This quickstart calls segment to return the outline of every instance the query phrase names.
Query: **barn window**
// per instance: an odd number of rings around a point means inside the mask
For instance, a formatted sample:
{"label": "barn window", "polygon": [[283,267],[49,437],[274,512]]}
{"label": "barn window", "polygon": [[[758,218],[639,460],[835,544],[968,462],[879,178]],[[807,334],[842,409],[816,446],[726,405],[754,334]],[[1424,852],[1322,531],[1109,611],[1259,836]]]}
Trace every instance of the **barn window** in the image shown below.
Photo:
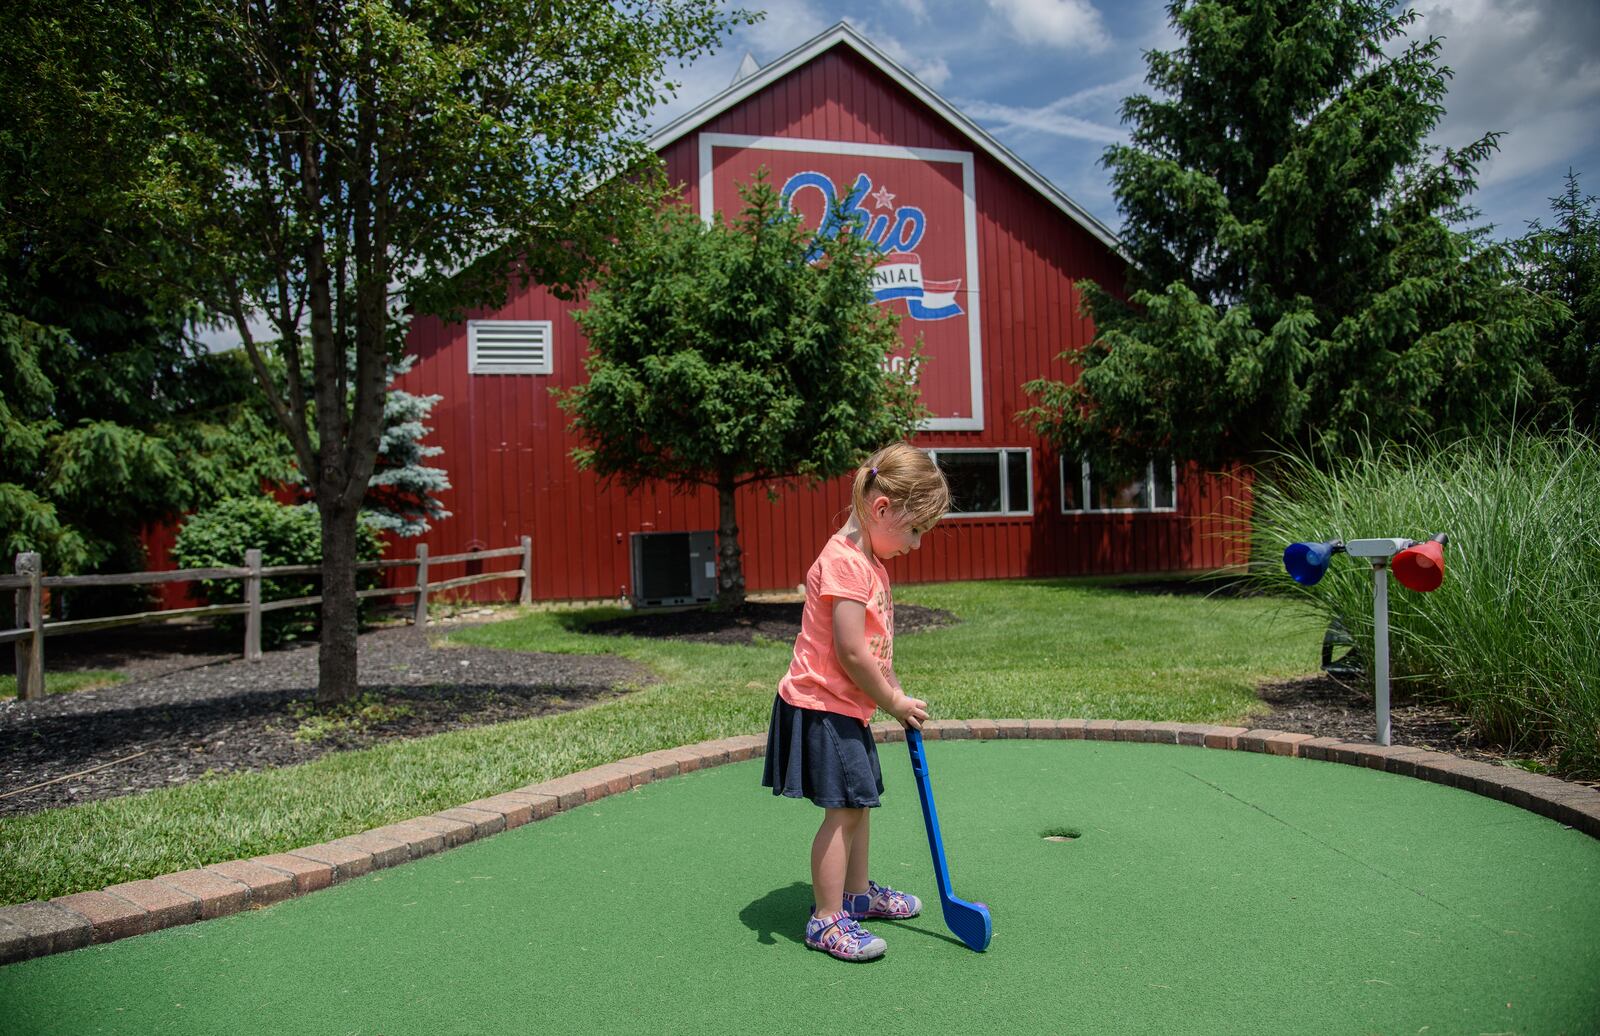
{"label": "barn window", "polygon": [[552,321],[473,320],[468,322],[468,346],[469,374],[552,374]]}
{"label": "barn window", "polygon": [[1116,482],[1097,474],[1092,459],[1061,459],[1061,489],[1062,509],[1064,513],[1147,512],[1169,512],[1176,509],[1176,466],[1171,457],[1157,457],[1147,463],[1143,472],[1130,481]]}
{"label": "barn window", "polygon": [[952,498],[951,516],[1029,515],[1033,512],[1031,466],[1031,449],[938,449],[927,451],[943,472],[950,487]]}

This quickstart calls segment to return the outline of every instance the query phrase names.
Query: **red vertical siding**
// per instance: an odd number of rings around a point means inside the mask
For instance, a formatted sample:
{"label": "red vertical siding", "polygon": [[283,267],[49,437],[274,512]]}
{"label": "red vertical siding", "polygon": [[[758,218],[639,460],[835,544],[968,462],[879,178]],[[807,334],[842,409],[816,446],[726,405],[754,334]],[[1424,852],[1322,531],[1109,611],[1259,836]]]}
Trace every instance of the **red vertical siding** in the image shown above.
{"label": "red vertical siding", "polygon": [[[1034,512],[1031,516],[947,520],[919,553],[896,562],[898,579],[915,581],[1212,568],[1242,560],[1223,537],[1243,514],[1240,488],[1187,467],[1181,472],[1177,514],[1061,515],[1057,456],[1014,418],[1028,403],[1020,384],[1039,375],[1064,380],[1077,375],[1058,355],[1092,337],[1072,280],[1091,277],[1120,290],[1122,263],[1108,248],[869,63],[843,46],[834,48],[670,144],[661,152],[668,173],[691,206],[698,206],[698,132],[764,135],[969,151],[974,154],[985,426],[981,432],[923,432],[915,441],[925,447],[1032,447]],[[533,537],[536,599],[609,598],[630,591],[628,537],[632,532],[716,528],[717,508],[713,492],[677,493],[662,485],[627,493],[576,469],[569,456],[576,443],[549,393],[581,381],[584,345],[568,304],[536,286],[516,289],[504,308],[468,316],[553,321],[554,373],[548,376],[468,375],[465,325],[418,319],[408,345],[419,360],[401,387],[445,397],[435,409],[433,442],[446,450],[439,461],[455,483],[445,500],[454,517],[439,523],[426,539],[433,555],[511,545],[523,534]],[[741,490],[737,503],[747,583],[752,590],[794,587],[848,505],[845,480],[813,488],[785,488],[776,504],[759,487]],[[472,588],[486,598],[511,596],[516,586],[508,581]]]}
{"label": "red vertical siding", "polygon": [[[179,567],[173,559],[172,554],[178,532],[184,519],[177,515],[166,521],[148,523],[141,528],[140,537],[146,551],[144,569],[150,571],[169,571]],[[207,603],[197,594],[198,586],[191,582],[157,584],[152,588],[162,610],[194,607]]]}

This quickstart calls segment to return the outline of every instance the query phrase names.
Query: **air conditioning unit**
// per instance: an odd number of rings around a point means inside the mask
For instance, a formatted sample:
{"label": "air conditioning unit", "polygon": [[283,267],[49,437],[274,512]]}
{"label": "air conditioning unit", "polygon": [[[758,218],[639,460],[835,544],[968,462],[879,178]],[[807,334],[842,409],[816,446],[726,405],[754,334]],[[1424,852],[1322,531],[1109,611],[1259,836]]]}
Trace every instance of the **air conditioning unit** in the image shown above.
{"label": "air conditioning unit", "polygon": [[635,533],[631,535],[631,565],[634,606],[640,608],[711,603],[716,597],[716,535],[713,531]]}

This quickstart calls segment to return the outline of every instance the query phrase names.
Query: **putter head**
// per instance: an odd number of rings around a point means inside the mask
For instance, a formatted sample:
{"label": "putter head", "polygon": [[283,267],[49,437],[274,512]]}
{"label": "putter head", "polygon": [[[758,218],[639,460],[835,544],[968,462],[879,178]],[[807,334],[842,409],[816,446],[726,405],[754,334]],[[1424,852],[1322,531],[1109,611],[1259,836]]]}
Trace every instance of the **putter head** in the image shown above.
{"label": "putter head", "polygon": [[947,927],[969,948],[978,952],[985,951],[992,937],[992,921],[987,907],[983,904],[972,903],[952,897],[942,903],[944,917]]}

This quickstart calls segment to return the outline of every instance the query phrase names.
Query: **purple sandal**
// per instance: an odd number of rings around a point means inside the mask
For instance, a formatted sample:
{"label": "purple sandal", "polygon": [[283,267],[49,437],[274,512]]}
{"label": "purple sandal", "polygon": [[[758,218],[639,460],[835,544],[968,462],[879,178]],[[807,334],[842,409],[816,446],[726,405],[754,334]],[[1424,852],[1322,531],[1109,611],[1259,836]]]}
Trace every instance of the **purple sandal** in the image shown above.
{"label": "purple sandal", "polygon": [[808,947],[825,952],[838,959],[848,961],[866,961],[880,958],[886,950],[886,943],[866,930],[846,912],[842,911],[825,919],[809,918],[805,930],[805,942]]}
{"label": "purple sandal", "polygon": [[902,919],[918,916],[921,909],[921,901],[915,896],[882,886],[870,880],[867,893],[853,895],[846,893],[844,897],[844,908],[853,919],[879,918]]}

